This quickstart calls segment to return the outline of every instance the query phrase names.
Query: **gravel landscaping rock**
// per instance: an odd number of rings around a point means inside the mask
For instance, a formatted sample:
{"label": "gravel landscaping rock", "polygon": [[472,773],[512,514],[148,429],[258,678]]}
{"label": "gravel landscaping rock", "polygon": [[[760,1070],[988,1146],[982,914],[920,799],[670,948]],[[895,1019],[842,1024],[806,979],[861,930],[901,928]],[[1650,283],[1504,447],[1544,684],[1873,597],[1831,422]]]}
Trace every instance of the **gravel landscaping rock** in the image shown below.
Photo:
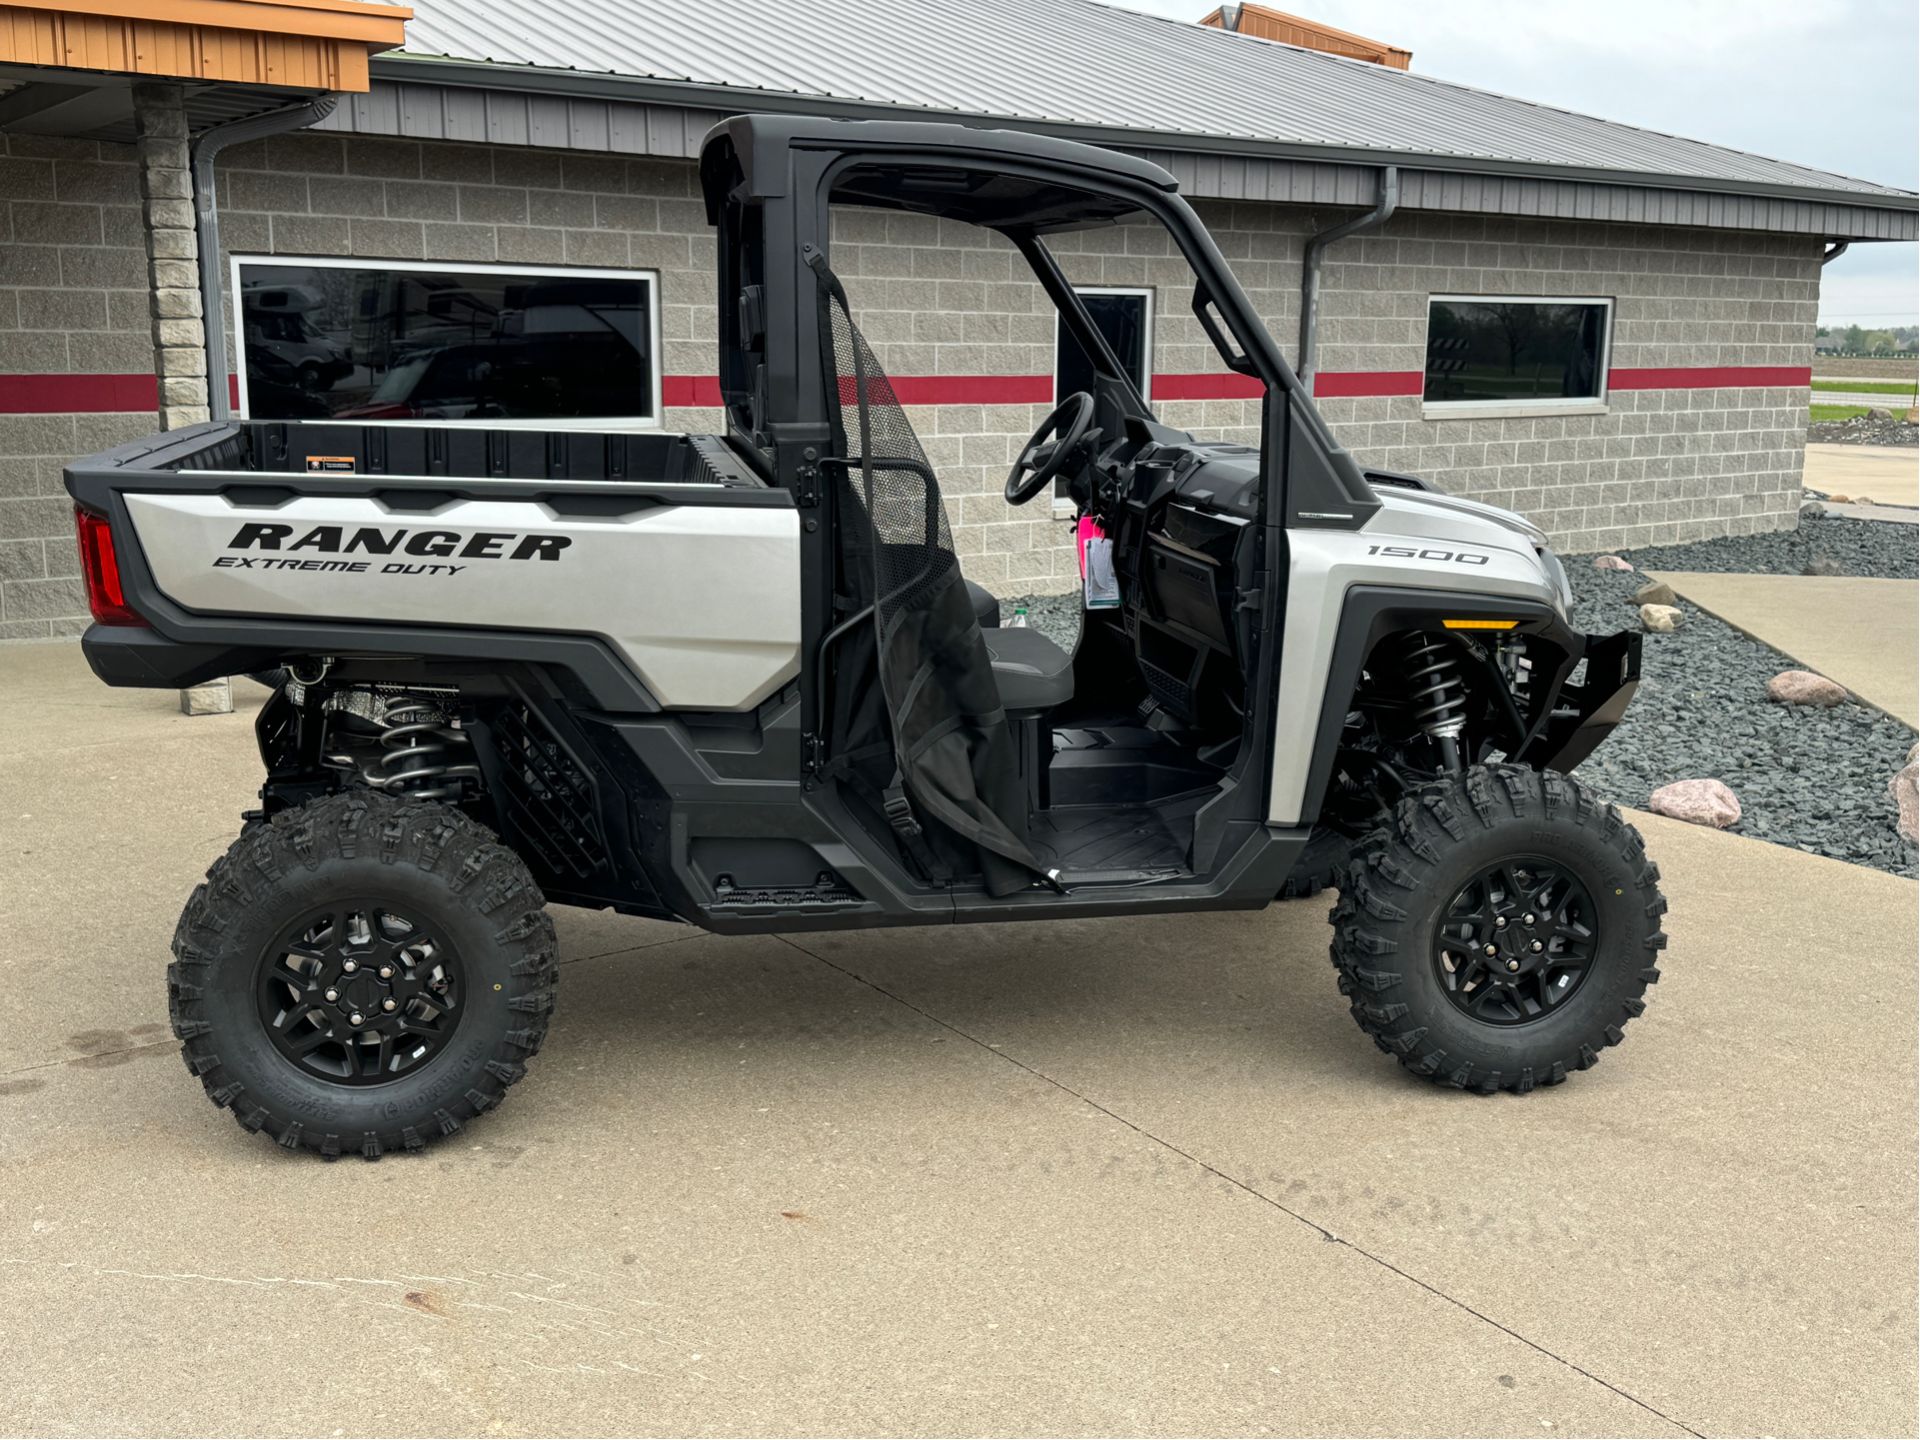
{"label": "gravel landscaping rock", "polygon": [[1828,708],[1846,702],[1850,693],[1836,682],[1817,673],[1799,669],[1791,669],[1780,673],[1768,681],[1766,689],[1767,697],[1774,702]]}
{"label": "gravel landscaping rock", "polygon": [[1725,829],[1738,823],[1742,815],[1740,803],[1732,791],[1722,782],[1712,779],[1688,779],[1671,783],[1652,791],[1647,808],[1656,813],[1690,823]]}
{"label": "gravel landscaping rock", "polygon": [[1888,790],[1894,799],[1898,810],[1897,829],[1903,839],[1912,844],[1920,837],[1920,765],[1910,762],[1889,781]]}
{"label": "gravel landscaping rock", "polygon": [[1883,420],[1862,416],[1842,421],[1813,423],[1808,426],[1807,438],[1810,443],[1824,443],[1915,446],[1920,440],[1920,426],[1908,423],[1897,414],[1891,419]]}
{"label": "gravel landscaping rock", "polygon": [[1657,606],[1670,607],[1676,604],[1676,594],[1669,585],[1661,581],[1651,581],[1641,587],[1633,597],[1635,603],[1645,606]]}
{"label": "gravel landscaping rock", "polygon": [[1001,610],[1003,626],[1010,623],[1019,607],[1024,606],[1028,609],[1028,624],[1046,634],[1066,651],[1071,654],[1078,642],[1083,612],[1083,597],[1077,590],[1066,594],[1021,596],[1002,598]]}
{"label": "gravel landscaping rock", "polygon": [[[1831,516],[1793,530],[1721,538],[1624,552],[1636,570],[1801,575],[1816,557],[1831,563],[1841,575],[1920,579],[1920,526]],[[1589,566],[1572,566],[1586,573]]]}
{"label": "gravel landscaping rock", "polygon": [[[1618,804],[1647,808],[1654,791],[1679,779],[1709,778],[1721,781],[1738,796],[1743,815],[1731,832],[1913,877],[1917,852],[1896,832],[1897,808],[1887,785],[1916,741],[1912,729],[1853,699],[1828,709],[1770,703],[1766,683],[1794,662],[1682,600],[1685,625],[1678,632],[1644,637],[1642,683],[1621,724],[1578,769],[1579,776]],[[1576,592],[1574,626],[1589,633],[1608,633],[1634,626],[1633,596],[1643,578],[1569,565]],[[1739,546],[1738,539],[1699,544],[1693,568],[1723,572],[1740,568],[1711,548]]]}

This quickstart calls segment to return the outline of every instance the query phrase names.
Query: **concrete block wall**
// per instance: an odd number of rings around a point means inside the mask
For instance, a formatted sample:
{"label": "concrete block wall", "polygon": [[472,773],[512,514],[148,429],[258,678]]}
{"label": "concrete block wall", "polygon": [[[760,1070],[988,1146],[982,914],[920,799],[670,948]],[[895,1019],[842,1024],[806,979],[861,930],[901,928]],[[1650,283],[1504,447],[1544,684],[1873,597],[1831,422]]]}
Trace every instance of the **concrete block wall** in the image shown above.
{"label": "concrete block wall", "polygon": [[[646,269],[659,272],[663,375],[714,375],[714,245],[692,163],[498,146],[465,145],[298,132],[228,149],[216,163],[224,281],[235,253]],[[709,432],[721,423],[719,410],[678,406],[663,417],[669,429]],[[222,321],[232,336],[232,295],[226,294]]]}
{"label": "concrete block wall", "polygon": [[70,460],[154,430],[152,349],[139,176],[133,147],[77,140],[0,133],[0,377],[80,377],[90,405],[128,408],[0,414],[0,640],[33,640],[76,634],[89,622],[78,566],[71,503],[61,485],[60,470]]}
{"label": "concrete block wall", "polygon": [[[691,162],[304,132],[227,150],[219,167],[223,260],[245,253],[644,268],[659,271],[664,375],[708,378],[715,372],[713,247]],[[1430,293],[1614,296],[1611,368],[1808,365],[1819,287],[1818,244],[1793,237],[1402,213],[1379,232],[1341,242],[1326,262],[1321,372],[1421,372]],[[1796,517],[1807,391],[1797,388],[1615,390],[1604,414],[1470,420],[1427,416],[1417,395],[1320,401],[1336,432],[1365,463],[1422,474],[1455,492],[1522,510],[1573,552],[1793,525]],[[0,135],[0,374],[152,375],[154,366],[138,171],[132,147]],[[988,233],[916,216],[850,209],[835,215],[834,261],[882,363],[895,376],[1052,377],[1054,314],[1013,249]],[[85,627],[60,464],[155,428],[152,410],[0,416],[0,638],[33,638]],[[998,497],[1008,464],[1051,405],[1051,385],[1027,384],[1031,404],[915,404],[908,412],[940,476],[968,572],[1008,594],[1070,588],[1076,571],[1066,530],[1043,497],[1016,511]],[[1075,284],[1153,289],[1154,375],[1209,376],[1221,368],[1188,308],[1192,274],[1155,227],[1123,226],[1058,236],[1053,247]],[[1306,238],[1345,212],[1204,201],[1197,207],[1257,309],[1290,357],[1296,349],[1301,258]],[[1212,438],[1257,440],[1258,401],[1156,399],[1162,420]],[[717,409],[675,405],[662,415],[668,429],[713,430]],[[220,319],[232,335],[231,296]]]}
{"label": "concrete block wall", "polygon": [[[1426,301],[1430,294],[1597,296],[1614,299],[1611,370],[1809,366],[1819,296],[1821,244],[1806,237],[1414,213],[1334,247],[1323,271],[1327,307],[1321,349],[1323,371],[1415,371],[1424,368]],[[1809,395],[1807,387],[1611,389],[1605,414],[1469,419],[1425,417],[1418,396],[1320,401],[1334,432],[1368,464],[1430,477],[1454,493],[1521,511],[1540,524],[1564,550],[1579,552],[1787,528],[1797,523]]]}

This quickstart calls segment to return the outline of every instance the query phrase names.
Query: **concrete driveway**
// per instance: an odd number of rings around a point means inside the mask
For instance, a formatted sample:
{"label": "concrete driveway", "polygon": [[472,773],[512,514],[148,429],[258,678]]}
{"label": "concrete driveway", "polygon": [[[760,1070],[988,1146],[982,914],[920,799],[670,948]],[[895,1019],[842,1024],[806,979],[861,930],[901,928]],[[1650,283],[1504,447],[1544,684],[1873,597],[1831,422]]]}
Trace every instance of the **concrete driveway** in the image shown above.
{"label": "concrete driveway", "polygon": [[105,691],[70,646],[0,648],[0,995],[0,1431],[63,1434],[1648,1434],[1907,1434],[1915,1431],[1915,886],[1882,874],[1653,818],[1642,820],[1672,901],[1672,948],[1648,1014],[1597,1070],[1530,1098],[1463,1096],[1405,1078],[1353,1028],[1333,987],[1320,901],[1242,915],[737,940],[562,910],[561,1007],[547,1048],[504,1110],[425,1158],[327,1164],[279,1153],[206,1104],[166,1033],[161,967],[178,907],[258,784],[246,717],[180,718],[167,695]]}
{"label": "concrete driveway", "polygon": [[1855,500],[1866,499],[1880,505],[1914,507],[1920,504],[1920,451],[1911,446],[1876,446],[1818,443],[1808,444],[1802,484],[1824,494],[1844,494]]}
{"label": "concrete driveway", "polygon": [[1893,578],[1647,571],[1649,578],[1667,582],[1678,594],[1750,636],[1847,687],[1855,696],[1912,727],[1920,727],[1920,582]]}

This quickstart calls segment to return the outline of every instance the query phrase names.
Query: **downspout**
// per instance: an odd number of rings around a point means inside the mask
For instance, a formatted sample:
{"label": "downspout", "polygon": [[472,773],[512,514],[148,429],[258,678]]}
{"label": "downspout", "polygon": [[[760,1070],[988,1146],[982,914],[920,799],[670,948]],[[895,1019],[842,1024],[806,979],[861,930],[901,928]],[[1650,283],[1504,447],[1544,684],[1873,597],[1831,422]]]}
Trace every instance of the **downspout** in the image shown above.
{"label": "downspout", "polygon": [[1379,197],[1372,210],[1316,235],[1308,240],[1303,257],[1302,299],[1297,373],[1310,396],[1317,368],[1317,323],[1321,283],[1321,264],[1326,247],[1347,236],[1375,228],[1394,215],[1397,204],[1399,184],[1397,166],[1388,165],[1381,170]]}
{"label": "downspout", "polygon": [[231,419],[230,382],[222,299],[218,216],[213,165],[218,154],[228,146],[311,126],[331,115],[339,97],[326,94],[302,104],[224,123],[203,131],[192,143],[191,160],[210,419],[219,423]]}
{"label": "downspout", "polygon": [[1843,255],[1850,247],[1850,241],[1842,239],[1833,241],[1831,246],[1823,251],[1821,262],[1823,267],[1827,264]]}

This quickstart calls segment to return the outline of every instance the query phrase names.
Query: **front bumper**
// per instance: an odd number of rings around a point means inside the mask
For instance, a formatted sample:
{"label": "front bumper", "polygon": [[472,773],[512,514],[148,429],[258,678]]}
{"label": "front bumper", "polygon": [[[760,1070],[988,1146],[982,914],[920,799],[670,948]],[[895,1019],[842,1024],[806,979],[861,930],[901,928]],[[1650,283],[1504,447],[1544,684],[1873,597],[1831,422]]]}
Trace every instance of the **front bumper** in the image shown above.
{"label": "front bumper", "polygon": [[1583,636],[1585,669],[1580,681],[1563,686],[1543,724],[1516,758],[1538,769],[1570,772],[1598,746],[1617,725],[1636,692],[1641,676],[1641,636],[1630,631],[1606,636]]}

